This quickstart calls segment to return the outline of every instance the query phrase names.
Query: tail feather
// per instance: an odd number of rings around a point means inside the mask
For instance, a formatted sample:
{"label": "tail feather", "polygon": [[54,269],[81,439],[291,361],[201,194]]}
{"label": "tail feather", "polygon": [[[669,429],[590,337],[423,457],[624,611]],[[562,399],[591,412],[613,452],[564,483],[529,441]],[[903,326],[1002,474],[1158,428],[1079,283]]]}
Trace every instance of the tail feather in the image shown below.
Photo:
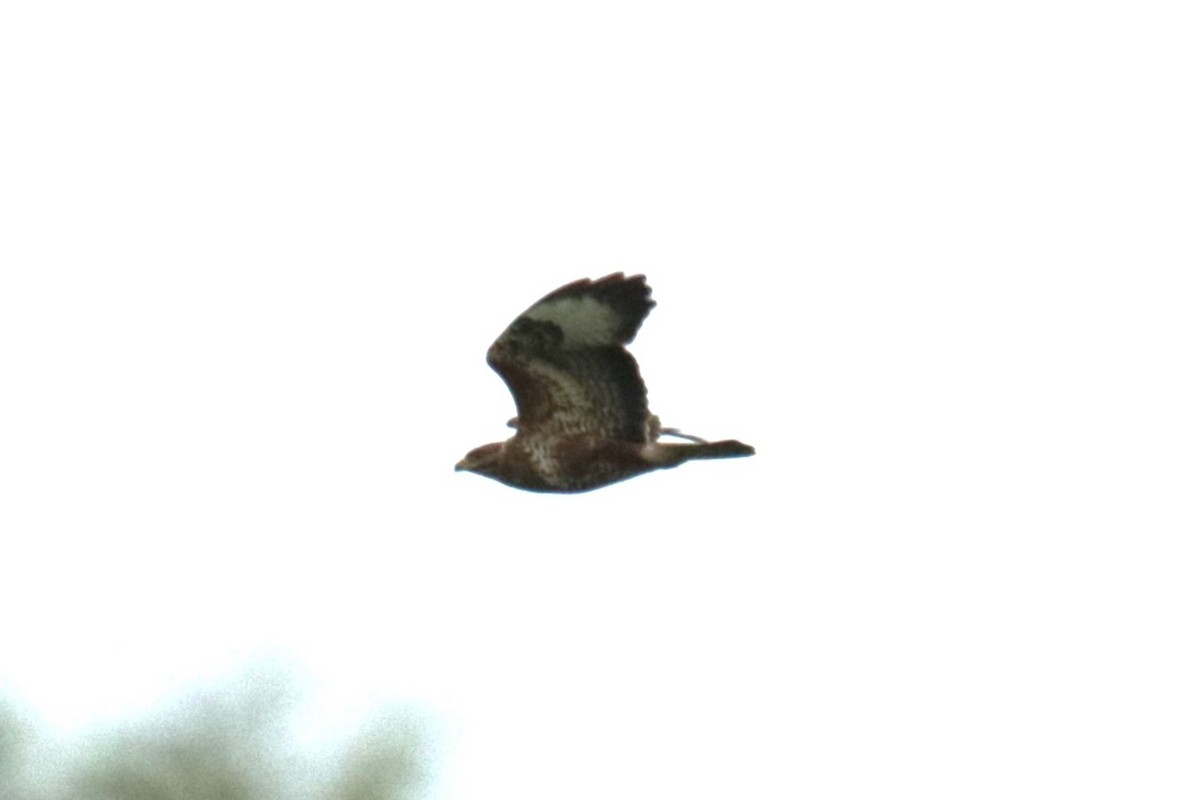
{"label": "tail feather", "polygon": [[666,444],[660,442],[655,445],[653,459],[666,467],[672,467],[694,459],[714,459],[751,456],[755,454],[755,448],[735,440],[721,440],[723,441],[682,444]]}
{"label": "tail feather", "polygon": [[736,440],[722,440],[715,442],[709,442],[684,445],[689,451],[688,459],[705,459],[739,457],[755,455],[755,448]]}

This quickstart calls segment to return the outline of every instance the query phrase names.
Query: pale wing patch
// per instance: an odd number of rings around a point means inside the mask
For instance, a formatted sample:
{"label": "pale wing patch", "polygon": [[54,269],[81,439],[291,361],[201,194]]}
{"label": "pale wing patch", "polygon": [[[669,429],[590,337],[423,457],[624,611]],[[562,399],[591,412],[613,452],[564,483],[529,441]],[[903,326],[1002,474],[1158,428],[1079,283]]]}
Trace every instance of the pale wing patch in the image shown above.
{"label": "pale wing patch", "polygon": [[619,344],[618,331],[623,320],[613,307],[589,296],[560,298],[540,303],[525,312],[524,316],[533,320],[553,323],[562,330],[564,338],[562,345],[564,349]]}

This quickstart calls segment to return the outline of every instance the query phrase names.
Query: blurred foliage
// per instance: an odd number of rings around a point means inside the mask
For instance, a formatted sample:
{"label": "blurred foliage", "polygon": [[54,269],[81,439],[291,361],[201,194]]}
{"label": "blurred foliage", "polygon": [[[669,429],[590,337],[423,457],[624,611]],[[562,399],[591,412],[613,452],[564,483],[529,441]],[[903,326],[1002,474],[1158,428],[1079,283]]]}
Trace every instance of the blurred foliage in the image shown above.
{"label": "blurred foliage", "polygon": [[22,717],[17,710],[0,699],[0,798],[16,800],[22,800],[26,796],[22,782],[24,775],[23,765],[31,733],[29,724]]}
{"label": "blurred foliage", "polygon": [[424,733],[417,721],[401,710],[385,711],[366,723],[344,743],[328,743],[332,752],[306,752],[299,747],[289,726],[298,698],[288,681],[260,674],[182,698],[149,718],[129,721],[55,745],[44,741],[27,715],[0,699],[0,797],[4,800],[409,800],[420,795],[426,774]]}
{"label": "blurred foliage", "polygon": [[345,752],[336,775],[324,797],[330,800],[390,800],[394,798],[406,798],[417,793],[424,773],[420,730],[407,715],[400,711],[390,711],[378,715],[357,734]]}

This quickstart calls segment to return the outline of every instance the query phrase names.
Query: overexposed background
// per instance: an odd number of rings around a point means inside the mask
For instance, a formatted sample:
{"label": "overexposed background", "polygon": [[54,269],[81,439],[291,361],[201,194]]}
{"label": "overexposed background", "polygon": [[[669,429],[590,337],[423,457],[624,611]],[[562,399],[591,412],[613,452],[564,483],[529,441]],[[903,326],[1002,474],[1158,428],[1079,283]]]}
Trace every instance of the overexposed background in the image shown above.
{"label": "overexposed background", "polygon": [[[435,798],[759,797],[1195,797],[1199,706],[1197,311],[1198,146],[1196,28],[1182,3],[650,3],[6,3],[0,27],[0,692],[64,735],[154,707],[176,693],[265,660],[297,671],[320,729],[347,726],[384,702],[417,708],[437,729]],[[566,281],[618,271],[647,274],[658,303],[633,346],[664,424],[757,446],[755,459],[694,464],[577,497],[529,495],[451,468],[470,447],[505,437],[512,400],[482,359],[489,343],[520,310]]]}

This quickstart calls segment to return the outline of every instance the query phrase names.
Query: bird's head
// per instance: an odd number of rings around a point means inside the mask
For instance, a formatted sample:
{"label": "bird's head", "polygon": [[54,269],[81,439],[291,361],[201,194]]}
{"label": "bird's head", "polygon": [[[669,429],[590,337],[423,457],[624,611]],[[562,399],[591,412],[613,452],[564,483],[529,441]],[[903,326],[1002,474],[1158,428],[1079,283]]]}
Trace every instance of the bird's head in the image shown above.
{"label": "bird's head", "polygon": [[500,463],[505,443],[499,442],[484,445],[473,449],[461,460],[455,466],[456,471],[467,471],[489,476],[494,475],[494,468]]}

